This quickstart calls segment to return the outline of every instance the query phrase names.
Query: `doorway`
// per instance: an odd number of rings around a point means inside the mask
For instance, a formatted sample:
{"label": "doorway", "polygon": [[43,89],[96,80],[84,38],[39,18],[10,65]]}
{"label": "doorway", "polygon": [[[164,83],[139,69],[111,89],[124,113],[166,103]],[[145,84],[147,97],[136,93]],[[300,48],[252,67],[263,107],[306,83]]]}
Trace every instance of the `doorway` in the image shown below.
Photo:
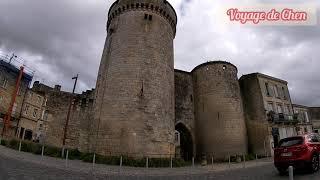
{"label": "doorway", "polygon": [[180,153],[181,159],[182,157],[185,161],[189,161],[192,159],[193,155],[193,142],[191,132],[187,129],[185,125],[181,123],[179,123],[175,126],[175,130],[179,132],[180,134]]}

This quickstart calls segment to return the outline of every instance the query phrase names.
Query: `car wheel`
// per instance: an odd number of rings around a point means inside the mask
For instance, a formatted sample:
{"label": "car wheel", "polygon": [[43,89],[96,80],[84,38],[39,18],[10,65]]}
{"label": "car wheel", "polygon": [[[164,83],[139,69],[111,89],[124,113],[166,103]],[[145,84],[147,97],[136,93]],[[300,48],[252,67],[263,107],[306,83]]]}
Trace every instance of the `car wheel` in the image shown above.
{"label": "car wheel", "polygon": [[283,176],[281,175],[286,175],[287,171],[287,168],[280,168],[278,167],[277,169],[280,175]]}
{"label": "car wheel", "polygon": [[313,174],[313,172],[317,172],[319,169],[319,156],[315,154],[312,156],[310,167],[310,170]]}

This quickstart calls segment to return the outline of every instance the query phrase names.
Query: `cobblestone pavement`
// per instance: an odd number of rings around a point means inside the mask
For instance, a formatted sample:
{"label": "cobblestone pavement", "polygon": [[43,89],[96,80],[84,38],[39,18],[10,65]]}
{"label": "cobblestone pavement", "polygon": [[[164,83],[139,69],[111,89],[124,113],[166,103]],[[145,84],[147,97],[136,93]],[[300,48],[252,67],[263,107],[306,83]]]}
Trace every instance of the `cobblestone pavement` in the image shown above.
{"label": "cobblestone pavement", "polygon": [[[102,179],[129,180],[142,180],[146,179],[157,180],[175,179],[188,180],[198,179],[227,180],[241,180],[250,179],[265,180],[269,179],[284,180],[289,178],[286,176],[279,176],[272,164],[272,159],[263,159],[263,160],[247,162],[244,169],[243,164],[232,164],[230,168],[228,164],[214,164],[214,166],[200,167],[172,168],[174,169],[166,168],[162,169],[152,168],[148,169],[144,168],[136,168],[124,167],[120,169],[119,167],[102,165],[95,165],[94,169],[92,169],[92,164],[79,161],[68,161],[67,167],[65,160],[39,156],[28,153],[20,152],[0,146],[0,180],[98,180]],[[295,176],[295,180],[299,180],[320,179],[320,173],[312,174],[306,174],[300,173]]]}

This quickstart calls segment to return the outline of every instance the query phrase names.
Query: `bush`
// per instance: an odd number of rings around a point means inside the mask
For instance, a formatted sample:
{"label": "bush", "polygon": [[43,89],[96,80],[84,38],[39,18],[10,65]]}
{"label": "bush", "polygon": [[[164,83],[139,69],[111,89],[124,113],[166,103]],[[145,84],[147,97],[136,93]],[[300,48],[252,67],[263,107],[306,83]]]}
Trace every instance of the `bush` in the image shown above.
{"label": "bush", "polygon": [[9,142],[8,147],[14,149],[18,149],[19,147],[19,141],[15,140],[16,139],[11,139]]}
{"label": "bush", "polygon": [[51,146],[46,146],[44,150],[44,155],[46,155],[52,157],[56,157],[60,158],[61,156],[61,152],[62,152],[60,148],[55,147]]}
{"label": "bush", "polygon": [[1,145],[6,146],[8,145],[8,141],[4,139],[1,139]]}
{"label": "bush", "polygon": [[[78,159],[87,162],[92,163],[94,155],[93,153],[82,153],[77,149],[70,149],[67,157],[71,160]],[[95,163],[99,164],[103,164],[119,166],[120,164],[120,160],[121,156],[103,156],[96,153]],[[146,158],[134,158],[126,156],[122,156],[122,166],[141,167],[146,167]],[[41,154],[42,150],[42,145],[36,143],[25,141],[21,141],[21,151],[34,153],[35,154]],[[170,167],[170,163],[171,159],[169,158],[148,158],[148,167]],[[54,157],[61,158],[61,154],[62,150],[59,148],[52,146],[44,146],[44,155]],[[18,149],[20,141],[13,139],[9,141],[3,140],[2,139],[1,144],[13,149]],[[174,158],[172,162],[173,167],[182,167],[192,164],[181,159]]]}
{"label": "bush", "polygon": [[251,154],[247,154],[245,158],[246,158],[246,161],[255,160],[256,159],[255,155]]}
{"label": "bush", "polygon": [[80,160],[82,155],[82,153],[77,149],[72,149],[68,150],[68,158],[71,160],[76,160],[74,159]]}
{"label": "bush", "polygon": [[35,154],[41,154],[42,149],[42,145],[30,142],[22,142],[21,145],[21,151],[34,153]]}
{"label": "bush", "polygon": [[83,153],[80,158],[82,161],[87,162],[91,162],[92,164],[94,154],[92,153]]}

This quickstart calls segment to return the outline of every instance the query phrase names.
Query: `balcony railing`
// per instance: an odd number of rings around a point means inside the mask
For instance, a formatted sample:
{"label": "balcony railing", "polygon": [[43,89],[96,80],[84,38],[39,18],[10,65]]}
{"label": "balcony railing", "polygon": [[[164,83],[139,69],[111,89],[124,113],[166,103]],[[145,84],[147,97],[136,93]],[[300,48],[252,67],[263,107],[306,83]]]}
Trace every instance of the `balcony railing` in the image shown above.
{"label": "balcony railing", "polygon": [[300,122],[300,121],[297,115],[296,114],[292,115],[285,114],[281,113],[276,113],[272,111],[271,111],[267,113],[267,118],[269,122],[278,123],[291,123],[296,124]]}

